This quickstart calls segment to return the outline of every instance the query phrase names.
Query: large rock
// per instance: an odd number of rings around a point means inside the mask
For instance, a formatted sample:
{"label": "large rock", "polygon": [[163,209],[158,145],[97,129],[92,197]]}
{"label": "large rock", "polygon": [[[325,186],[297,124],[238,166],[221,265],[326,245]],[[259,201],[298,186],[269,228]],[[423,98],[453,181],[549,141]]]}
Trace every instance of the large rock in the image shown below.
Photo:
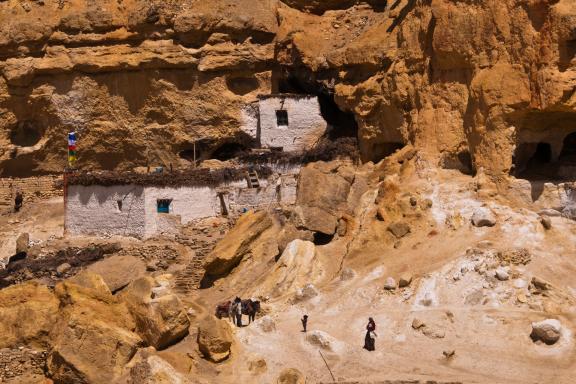
{"label": "large rock", "polygon": [[62,383],[96,384],[113,382],[121,376],[123,368],[132,358],[139,347],[143,346],[143,340],[133,332],[135,324],[126,306],[111,294],[101,277],[93,274],[83,273],[73,281],[66,281],[55,286],[55,293],[60,301],[60,315],[50,335],[51,347],[47,363],[48,372],[55,382]]}
{"label": "large rock", "polygon": [[18,236],[18,237],[16,241],[16,254],[27,254],[29,246],[29,234],[27,233],[23,233]]}
{"label": "large rock", "polygon": [[90,272],[101,275],[111,292],[115,292],[125,287],[133,281],[145,274],[146,270],[146,265],[142,260],[136,257],[127,255],[121,255],[119,256],[112,256],[103,260],[101,260],[89,266],[87,269]]}
{"label": "large rock", "polygon": [[20,285],[16,285],[0,290],[0,348],[5,348],[23,344],[45,347],[49,340],[48,335],[57,317],[59,302],[55,295],[45,286],[30,282]]}
{"label": "large rock", "polygon": [[294,368],[287,368],[282,371],[278,377],[276,383],[279,384],[306,384],[306,377],[298,370]]}
{"label": "large rock", "polygon": [[185,309],[177,296],[164,289],[153,277],[144,277],[134,281],[120,296],[123,301],[127,304],[129,310],[136,322],[136,331],[144,340],[148,344],[159,350],[167,347],[179,341],[187,335],[189,331],[190,322]]}
{"label": "large rock", "polygon": [[494,214],[490,209],[483,207],[474,210],[471,220],[473,225],[477,227],[485,227],[483,226],[491,227],[496,224],[496,218]]}
{"label": "large rock", "polygon": [[209,316],[202,320],[199,325],[197,341],[201,354],[207,359],[217,363],[225,360],[230,356],[233,339],[232,331],[229,324],[226,320],[222,320]]}
{"label": "large rock", "polygon": [[125,368],[126,372],[122,378],[116,384],[182,384],[191,383],[193,382],[179,372],[168,362],[156,354],[156,351],[151,348],[140,349],[131,361]]}
{"label": "large rock", "polygon": [[[291,291],[296,291],[313,281],[323,272],[316,256],[316,248],[313,242],[298,240],[294,240],[287,246],[277,262],[274,268],[267,277],[263,286],[270,287],[272,295],[281,295]],[[309,293],[310,289],[305,290]]]}
{"label": "large rock", "polygon": [[354,176],[349,171],[349,167],[343,166],[337,162],[326,163],[320,162],[308,165],[301,170],[298,184],[297,199],[299,226],[303,227],[309,230],[330,235],[334,234],[342,212],[346,211],[348,207],[347,202]]}
{"label": "large rock", "polygon": [[554,344],[560,339],[561,335],[562,328],[561,324],[558,320],[554,319],[547,319],[542,321],[532,323],[532,329],[531,336],[532,340],[537,341],[541,341],[548,345]]}
{"label": "large rock", "polygon": [[250,211],[243,215],[238,221],[236,225],[216,246],[213,251],[209,254],[204,263],[204,267],[206,274],[212,277],[220,277],[226,275],[242,261],[243,257],[249,253],[254,242],[257,239],[267,230],[273,227],[273,221],[269,214],[265,211],[260,211],[256,212]]}

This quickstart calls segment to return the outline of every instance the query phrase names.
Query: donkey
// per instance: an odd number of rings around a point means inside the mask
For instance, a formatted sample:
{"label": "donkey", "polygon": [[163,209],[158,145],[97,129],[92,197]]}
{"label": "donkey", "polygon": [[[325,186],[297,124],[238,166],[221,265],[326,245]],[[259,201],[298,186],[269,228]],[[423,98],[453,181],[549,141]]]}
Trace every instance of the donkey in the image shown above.
{"label": "donkey", "polygon": [[244,299],[246,300],[242,300],[242,314],[244,315],[248,315],[249,319],[249,324],[255,320],[256,315],[260,310],[261,309],[260,305],[260,301],[254,301],[250,299]]}

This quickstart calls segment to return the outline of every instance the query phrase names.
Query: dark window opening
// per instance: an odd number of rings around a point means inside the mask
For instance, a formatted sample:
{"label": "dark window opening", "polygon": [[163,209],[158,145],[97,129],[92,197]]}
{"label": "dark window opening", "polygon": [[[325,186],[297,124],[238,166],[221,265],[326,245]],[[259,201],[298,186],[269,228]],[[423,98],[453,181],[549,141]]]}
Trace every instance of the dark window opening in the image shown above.
{"label": "dark window opening", "polygon": [[559,160],[567,162],[576,163],[576,132],[574,132],[569,134],[565,137],[563,141],[563,146],[559,158]]}
{"label": "dark window opening", "polygon": [[170,199],[158,199],[157,202],[157,212],[160,213],[170,213],[170,209],[172,202],[172,200]]}
{"label": "dark window opening", "polygon": [[330,243],[333,239],[335,234],[331,234],[331,235],[319,232],[315,232],[317,233],[314,233],[314,237],[313,241],[315,245],[326,245]]}
{"label": "dark window opening", "polygon": [[289,125],[288,116],[288,111],[284,110],[277,110],[276,113],[277,122],[277,126],[287,126]]}
{"label": "dark window opening", "polygon": [[123,205],[123,201],[121,200],[117,200],[117,207],[119,212],[122,212]]}
{"label": "dark window opening", "polygon": [[552,153],[551,144],[541,142],[537,144],[535,152],[529,161],[528,166],[536,166],[542,164],[550,163],[552,159]]}

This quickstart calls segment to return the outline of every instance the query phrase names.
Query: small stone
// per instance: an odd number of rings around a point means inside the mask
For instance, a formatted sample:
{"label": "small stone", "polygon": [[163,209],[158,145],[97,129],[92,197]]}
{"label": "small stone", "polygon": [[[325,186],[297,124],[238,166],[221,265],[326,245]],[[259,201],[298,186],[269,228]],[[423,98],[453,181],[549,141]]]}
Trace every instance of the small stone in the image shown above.
{"label": "small stone", "polygon": [[455,354],[455,350],[445,350],[444,352],[443,350],[443,355],[448,359],[452,358]]}
{"label": "small stone", "polygon": [[68,263],[63,263],[56,268],[56,271],[58,276],[62,276],[72,268],[70,264]]}
{"label": "small stone", "polygon": [[509,275],[507,271],[503,268],[501,267],[496,269],[495,274],[496,278],[501,281],[506,281],[509,279]]}
{"label": "small stone", "polygon": [[493,212],[490,209],[481,207],[475,210],[472,216],[471,220],[473,225],[477,227],[486,227],[484,226],[493,227],[496,223],[496,219]]}
{"label": "small stone", "polygon": [[545,209],[544,209],[537,213],[541,216],[556,217],[557,217],[561,216],[561,212],[557,210],[549,208]]}
{"label": "small stone", "polygon": [[395,290],[397,286],[396,283],[395,279],[391,277],[388,277],[385,282],[384,287],[387,290]]}
{"label": "small stone", "polygon": [[353,269],[349,268],[344,268],[340,276],[341,281],[345,281],[353,279],[355,277],[355,273]]}
{"label": "small stone", "polygon": [[522,289],[526,287],[527,286],[527,282],[523,279],[517,278],[519,279],[514,280],[514,284],[513,282],[514,287],[518,289]]}
{"label": "small stone", "polygon": [[533,277],[532,279],[532,283],[537,289],[544,290],[549,290],[551,287],[551,285],[547,282],[544,280],[537,277]]}
{"label": "small stone", "polygon": [[528,299],[525,294],[521,293],[519,294],[518,294],[516,298],[519,303],[524,303],[524,304],[528,302]]}
{"label": "small stone", "polygon": [[274,321],[270,316],[267,315],[258,320],[258,327],[267,333],[272,332],[276,330],[276,325]]}
{"label": "small stone", "polygon": [[403,222],[393,222],[388,226],[387,230],[393,234],[396,238],[401,238],[405,236],[412,231],[410,227],[407,223]]}
{"label": "small stone", "polygon": [[552,223],[550,217],[546,216],[541,216],[540,218],[540,222],[542,225],[546,230],[550,230],[552,227]]}
{"label": "small stone", "polygon": [[412,322],[412,328],[415,329],[419,329],[423,327],[425,327],[425,323],[421,320],[417,318],[414,318]]}
{"label": "small stone", "polygon": [[416,198],[414,197],[410,197],[409,202],[412,207],[415,207],[416,206],[418,202]]}
{"label": "small stone", "polygon": [[407,273],[405,273],[401,275],[399,279],[398,286],[401,288],[409,286],[411,283],[413,278],[411,274]]}
{"label": "small stone", "polygon": [[561,324],[558,320],[554,319],[547,319],[540,322],[536,322],[532,323],[532,332],[530,336],[534,342],[541,341],[548,345],[555,344],[560,338],[562,329]]}

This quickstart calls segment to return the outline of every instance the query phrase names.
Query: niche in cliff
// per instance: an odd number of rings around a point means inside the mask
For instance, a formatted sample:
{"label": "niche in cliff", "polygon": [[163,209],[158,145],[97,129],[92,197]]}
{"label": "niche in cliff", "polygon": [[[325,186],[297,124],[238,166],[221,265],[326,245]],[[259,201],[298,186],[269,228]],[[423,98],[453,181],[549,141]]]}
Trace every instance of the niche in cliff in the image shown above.
{"label": "niche in cliff", "polygon": [[15,145],[22,147],[30,147],[36,145],[41,139],[43,135],[44,131],[39,125],[36,121],[26,120],[17,123],[12,129],[10,133],[10,142]]}
{"label": "niche in cliff", "polygon": [[250,77],[227,77],[226,82],[227,86],[230,91],[237,95],[243,96],[256,90],[259,88],[259,83],[256,77],[252,76]]}
{"label": "niche in cliff", "polygon": [[324,119],[328,124],[328,138],[333,140],[338,138],[351,137],[358,138],[358,126],[354,114],[340,109],[334,100],[334,95],[332,90],[324,86],[322,82],[318,82],[313,77],[304,75],[296,75],[292,72],[285,72],[279,81],[278,86],[280,93],[284,93],[312,95],[316,95],[319,101],[321,114]]}

